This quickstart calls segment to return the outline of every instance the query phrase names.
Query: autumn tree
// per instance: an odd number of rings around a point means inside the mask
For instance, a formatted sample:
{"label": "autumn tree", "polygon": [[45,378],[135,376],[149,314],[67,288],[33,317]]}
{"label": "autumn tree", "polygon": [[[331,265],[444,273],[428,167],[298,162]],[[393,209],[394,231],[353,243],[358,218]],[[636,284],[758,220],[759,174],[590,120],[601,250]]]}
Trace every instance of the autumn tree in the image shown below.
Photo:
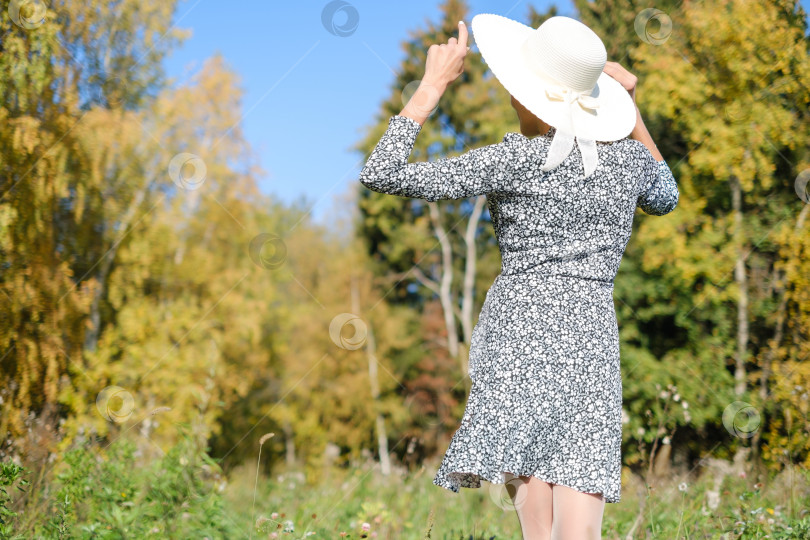
{"label": "autumn tree", "polygon": [[[797,195],[793,180],[807,167],[808,110],[810,79],[805,15],[796,1],[725,2],[709,4],[687,2],[671,16],[675,24],[671,35],[663,43],[641,43],[630,52],[640,76],[638,99],[641,110],[647,110],[677,136],[663,152],[673,165],[682,195],[678,210],[669,221],[643,220],[636,245],[642,269],[653,274],[659,285],[647,293],[646,309],[667,313],[672,336],[660,361],[683,368],[690,401],[700,403],[708,423],[736,432],[723,417],[736,402],[750,402],[762,415],[755,425],[748,425],[755,442],[768,425],[781,425],[782,405],[770,398],[772,385],[785,389],[783,378],[796,376],[780,368],[800,358],[804,328],[803,309],[805,280],[798,274],[793,252],[800,252],[806,232],[806,205]],[[786,332],[786,312],[796,313],[792,335]],[[780,390],[781,399],[798,400],[800,395],[790,397]]]}
{"label": "autumn tree", "polygon": [[0,115],[4,129],[0,130],[0,257],[4,264],[0,279],[3,301],[0,343],[4,371],[2,429],[13,434],[22,433],[29,414],[60,403],[60,395],[74,377],[82,377],[84,339],[93,346],[106,282],[117,240],[144,201],[138,188],[117,175],[137,174],[138,164],[124,164],[131,155],[128,141],[119,141],[122,152],[116,163],[101,158],[93,169],[82,169],[82,132],[104,115],[132,125],[127,113],[155,88],[161,75],[160,64],[168,47],[182,35],[169,27],[175,2],[93,2],[89,5],[57,1],[45,8],[45,4],[12,2],[0,15],[2,50],[0,57]]}

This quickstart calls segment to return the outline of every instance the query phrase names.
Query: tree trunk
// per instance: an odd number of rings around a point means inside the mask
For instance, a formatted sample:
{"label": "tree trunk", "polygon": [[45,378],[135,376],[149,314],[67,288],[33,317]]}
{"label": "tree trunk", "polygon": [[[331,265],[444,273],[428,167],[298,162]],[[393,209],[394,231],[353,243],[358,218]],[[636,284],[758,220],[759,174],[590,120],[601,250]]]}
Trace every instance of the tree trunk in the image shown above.
{"label": "tree trunk", "polygon": [[[367,330],[366,347],[371,395],[373,401],[375,405],[379,405],[380,396],[378,370],[378,363],[376,355],[376,343],[372,325],[366,320]],[[378,411],[376,414],[376,426],[378,450],[382,474],[388,476],[391,472],[391,467],[387,436],[387,432],[383,415]],[[355,315],[360,316],[361,310],[359,299],[359,295],[356,277],[352,275],[351,280],[351,295],[352,311]]]}
{"label": "tree trunk", "polygon": [[285,437],[285,462],[288,467],[294,467],[296,460],[296,454],[293,431],[290,422],[285,420],[283,426],[283,430]]}
{"label": "tree trunk", "polygon": [[477,261],[477,249],[476,242],[478,225],[486,202],[486,196],[478,196],[475,201],[474,206],[468,221],[464,237],[466,248],[465,270],[462,297],[461,320],[464,337],[465,350],[463,355],[463,374],[465,378],[465,383],[468,391],[470,386],[469,373],[469,351],[474,326],[473,322],[474,290]]}
{"label": "tree trunk", "polygon": [[739,295],[737,314],[737,346],[735,362],[735,395],[740,396],[746,391],[746,376],[745,367],[747,347],[749,338],[748,319],[748,302],[747,279],[745,264],[745,244],[742,238],[743,217],[742,206],[742,190],[738,177],[731,175],[730,180],[732,195],[732,204],[734,219],[734,237],[738,252],[734,273],[735,281],[738,287]]}
{"label": "tree trunk", "polygon": [[84,351],[95,352],[100,334],[100,302],[106,290],[107,279],[117,252],[118,247],[129,232],[137,211],[145,198],[151,182],[147,182],[141,189],[137,191],[124,217],[120,223],[120,235],[102,257],[97,277],[98,285],[94,292],[89,315],[90,325],[86,332],[84,342]]}
{"label": "tree trunk", "polygon": [[486,201],[486,196],[480,196],[476,198],[473,210],[469,218],[464,238],[466,246],[466,255],[461,314],[461,321],[464,334],[464,340],[467,344],[471,343],[471,338],[474,325],[473,324],[474,288],[477,258],[477,253],[475,241],[477,236],[477,229]]}
{"label": "tree trunk", "polygon": [[[455,311],[452,298],[451,289],[453,277],[452,256],[452,248],[448,236],[441,223],[441,216],[439,208],[435,202],[428,202],[430,214],[436,236],[441,246],[442,252],[441,277],[439,288],[439,296],[443,310],[447,335],[447,346],[450,356],[455,359],[459,360],[459,339],[455,321]],[[465,363],[461,362],[462,373],[466,369]]]}

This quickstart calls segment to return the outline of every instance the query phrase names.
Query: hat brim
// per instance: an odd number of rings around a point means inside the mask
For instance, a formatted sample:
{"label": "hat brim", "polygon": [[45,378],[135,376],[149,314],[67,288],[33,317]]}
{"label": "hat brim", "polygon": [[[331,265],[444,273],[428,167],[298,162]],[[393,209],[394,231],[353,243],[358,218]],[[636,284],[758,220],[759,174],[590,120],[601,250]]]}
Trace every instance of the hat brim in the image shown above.
{"label": "hat brim", "polygon": [[627,90],[617,81],[604,72],[600,76],[592,94],[599,104],[593,112],[577,106],[569,107],[566,103],[549,99],[543,90],[551,84],[550,79],[542,77],[529,67],[520,51],[524,42],[536,29],[524,24],[496,14],[484,13],[474,16],[471,23],[474,41],[488,67],[501,84],[527,109],[556,129],[582,138],[603,141],[615,141],[628,136],[636,125],[636,111],[635,104]]}

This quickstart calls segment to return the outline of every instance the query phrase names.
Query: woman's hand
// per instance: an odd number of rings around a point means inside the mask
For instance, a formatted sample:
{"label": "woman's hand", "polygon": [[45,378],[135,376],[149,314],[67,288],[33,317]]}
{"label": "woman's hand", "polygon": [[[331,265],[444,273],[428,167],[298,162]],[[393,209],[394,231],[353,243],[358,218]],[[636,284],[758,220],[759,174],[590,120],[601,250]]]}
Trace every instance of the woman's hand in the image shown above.
{"label": "woman's hand", "polygon": [[[603,71],[616,80],[627,90],[635,103],[635,92],[638,79],[626,69],[616,62],[607,61]],[[664,159],[654,142],[644,123],[639,110],[636,105],[636,124],[629,137],[643,143],[657,161],[664,161]]]}
{"label": "woman's hand", "polygon": [[469,48],[467,45],[468,33],[465,23],[459,21],[459,38],[451,37],[446,44],[434,44],[429,47],[427,56],[425,73],[419,86],[399,115],[408,117],[423,125],[438,104],[441,97],[449,84],[453,82],[464,70],[464,59]]}
{"label": "woman's hand", "polygon": [[425,74],[423,79],[440,88],[444,88],[455,80],[464,71],[464,59],[469,48],[467,45],[468,31],[463,21],[459,21],[459,34],[458,39],[451,36],[446,44],[434,44],[429,47],[427,55]]}
{"label": "woman's hand", "polygon": [[617,62],[607,61],[603,70],[603,71],[616,80],[626,89],[632,98],[635,105],[635,92],[638,79],[626,69]]}

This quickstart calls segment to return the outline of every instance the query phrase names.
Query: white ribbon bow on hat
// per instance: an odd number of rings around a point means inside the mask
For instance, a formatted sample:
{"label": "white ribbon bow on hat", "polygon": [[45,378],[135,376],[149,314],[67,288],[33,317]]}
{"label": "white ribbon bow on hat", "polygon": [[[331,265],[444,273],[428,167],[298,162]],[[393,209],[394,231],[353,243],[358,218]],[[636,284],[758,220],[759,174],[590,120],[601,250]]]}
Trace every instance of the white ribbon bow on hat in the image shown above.
{"label": "white ribbon bow on hat", "polygon": [[[546,88],[545,93],[550,100],[562,101],[568,104],[571,115],[570,125],[573,126],[573,108],[576,104],[583,108],[592,110],[598,108],[599,104],[597,99],[590,95],[591,91],[579,92],[563,86],[559,86],[555,88]],[[575,137],[557,129],[552,140],[545,164],[540,168],[544,171],[548,171],[558,166],[570,153],[573,147]],[[585,175],[586,179],[597,168],[598,158],[595,140],[576,137],[583,161]]]}

